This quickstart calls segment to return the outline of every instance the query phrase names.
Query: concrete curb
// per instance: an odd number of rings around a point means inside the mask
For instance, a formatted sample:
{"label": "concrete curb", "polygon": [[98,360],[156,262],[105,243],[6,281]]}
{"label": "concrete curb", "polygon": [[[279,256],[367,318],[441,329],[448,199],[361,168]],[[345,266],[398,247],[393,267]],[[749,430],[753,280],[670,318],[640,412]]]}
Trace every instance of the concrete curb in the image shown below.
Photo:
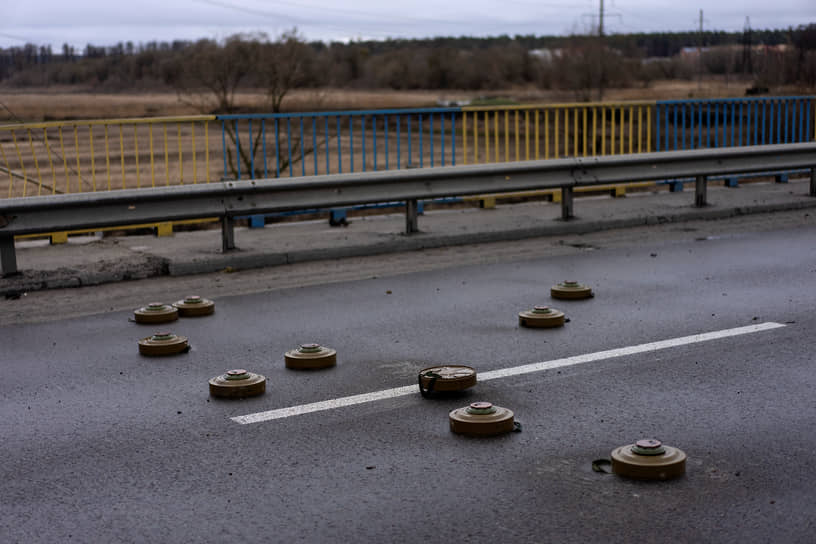
{"label": "concrete curb", "polygon": [[725,206],[710,206],[703,208],[690,208],[670,215],[647,214],[621,219],[589,220],[576,219],[566,222],[558,219],[549,224],[526,228],[517,228],[452,235],[420,233],[410,236],[395,233],[386,240],[354,245],[269,253],[238,250],[234,253],[209,255],[203,258],[181,261],[145,254],[139,258],[119,260],[115,262],[101,260],[83,266],[45,271],[27,270],[16,276],[0,279],[0,296],[13,297],[29,291],[83,286],[168,275],[179,276],[277,266],[310,261],[359,257],[480,243],[511,241],[540,237],[581,234],[605,230],[700,220],[714,220],[746,215],[816,208],[816,199],[778,203],[731,207]]}

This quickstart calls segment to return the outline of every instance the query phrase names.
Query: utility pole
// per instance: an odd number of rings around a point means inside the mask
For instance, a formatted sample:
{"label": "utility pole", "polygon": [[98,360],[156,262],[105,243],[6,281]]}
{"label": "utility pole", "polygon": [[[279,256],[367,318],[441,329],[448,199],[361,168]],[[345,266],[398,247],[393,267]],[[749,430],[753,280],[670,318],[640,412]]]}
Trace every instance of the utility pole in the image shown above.
{"label": "utility pole", "polygon": [[703,42],[704,38],[703,31],[703,11],[704,10],[700,9],[699,14],[699,35],[698,58],[698,92],[701,91],[702,87],[703,59],[702,54]]}
{"label": "utility pole", "polygon": [[599,27],[599,70],[598,93],[598,100],[603,101],[604,81],[604,59],[605,49],[603,23],[604,25],[604,0],[600,0]]}
{"label": "utility pole", "polygon": [[752,56],[751,52],[752,42],[750,21],[750,17],[746,16],[743,39],[743,56],[742,61],[743,75],[746,79],[751,76],[753,72],[752,65]]}

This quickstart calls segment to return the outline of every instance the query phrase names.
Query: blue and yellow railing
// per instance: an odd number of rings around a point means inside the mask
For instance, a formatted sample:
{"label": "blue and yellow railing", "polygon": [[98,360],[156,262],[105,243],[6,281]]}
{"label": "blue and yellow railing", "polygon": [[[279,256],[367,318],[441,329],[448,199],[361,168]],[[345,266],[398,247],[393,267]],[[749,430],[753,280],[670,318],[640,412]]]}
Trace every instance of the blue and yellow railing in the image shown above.
{"label": "blue and yellow railing", "polygon": [[[816,140],[816,109],[813,96],[593,103],[540,104],[513,106],[460,107],[174,117],[53,122],[0,125],[0,198],[210,182],[228,179],[258,179],[394,169],[589,156],[742,145],[756,145]],[[173,228],[165,225],[158,229],[167,234]],[[616,195],[626,189],[615,187]]]}
{"label": "blue and yellow railing", "polygon": [[463,117],[462,121],[463,163],[498,162],[644,152],[652,149],[652,122],[654,102],[628,102],[630,103],[561,104],[491,107],[462,107]]}
{"label": "blue and yellow railing", "polygon": [[225,178],[246,179],[300,176],[434,166],[455,165],[457,160],[456,123],[461,108],[425,108],[427,109],[375,110],[247,115],[217,115],[222,127],[223,161],[223,174]]}
{"label": "blue and yellow railing", "polygon": [[219,141],[211,133],[215,116],[91,120],[0,125],[0,179],[6,178],[6,187],[0,186],[0,194],[5,197],[82,192],[206,182],[213,178],[215,159],[221,150],[211,146]]}
{"label": "blue and yellow railing", "polygon": [[671,150],[803,142],[816,140],[816,125],[813,121],[813,96],[788,96],[784,97],[770,97],[665,101],[656,102],[655,132],[656,136],[656,151]]}

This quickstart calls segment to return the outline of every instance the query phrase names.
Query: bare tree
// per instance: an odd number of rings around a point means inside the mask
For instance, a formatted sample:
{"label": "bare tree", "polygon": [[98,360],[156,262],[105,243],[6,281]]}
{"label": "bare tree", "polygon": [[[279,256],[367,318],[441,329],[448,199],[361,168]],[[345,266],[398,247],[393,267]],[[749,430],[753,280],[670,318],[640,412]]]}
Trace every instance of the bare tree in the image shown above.
{"label": "bare tree", "polygon": [[[176,90],[179,100],[203,113],[233,114],[241,112],[236,100],[236,93],[240,88],[252,85],[262,88],[266,97],[264,108],[266,112],[279,113],[284,99],[290,91],[304,82],[307,64],[311,59],[311,50],[295,29],[283,33],[272,43],[265,34],[235,35],[228,38],[221,44],[211,40],[202,40],[196,43],[181,56],[177,57],[173,66],[174,76],[169,78]],[[238,139],[235,123],[225,123],[224,128],[232,145],[226,150],[228,167],[234,177],[239,173],[238,160],[241,172],[249,172],[254,177],[260,177],[264,174],[260,168],[250,171],[261,143],[261,132],[257,131],[248,146],[235,145]],[[301,150],[302,143],[299,137],[295,137],[289,142],[285,140],[287,149],[291,145],[293,152],[293,163],[314,151],[312,147]],[[281,170],[290,167],[288,153],[284,154],[282,145],[277,157]]]}
{"label": "bare tree", "polygon": [[291,90],[300,86],[305,82],[308,66],[312,59],[312,51],[305,41],[303,37],[298,34],[297,29],[294,28],[280,35],[275,42],[268,42],[260,45],[258,64],[257,64],[259,83],[265,90],[268,108],[275,113],[279,113],[284,99]]}
{"label": "bare tree", "polygon": [[173,66],[176,76],[171,79],[180,101],[192,106],[202,113],[233,113],[237,111],[235,100],[236,91],[256,66],[258,59],[258,49],[257,36],[235,35],[226,39],[222,45],[210,40],[199,40],[188,50],[183,52],[183,56],[177,56]]}

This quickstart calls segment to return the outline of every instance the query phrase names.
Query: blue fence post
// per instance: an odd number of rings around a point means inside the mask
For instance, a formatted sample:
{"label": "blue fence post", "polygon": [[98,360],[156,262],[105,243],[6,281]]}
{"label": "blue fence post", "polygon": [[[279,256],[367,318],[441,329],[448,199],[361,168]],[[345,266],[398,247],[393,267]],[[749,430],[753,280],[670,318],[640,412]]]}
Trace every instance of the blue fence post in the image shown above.
{"label": "blue fence post", "polygon": [[241,179],[240,162],[241,162],[240,155],[240,141],[238,129],[238,120],[235,120],[234,125],[235,132],[236,154],[237,178],[239,180]]}
{"label": "blue fence post", "polygon": [[422,114],[420,113],[418,117],[418,121],[419,147],[419,151],[420,167],[423,167],[424,163],[423,146]]}
{"label": "blue fence post", "polygon": [[350,145],[349,143],[350,151],[350,172],[354,173],[354,151],[353,128],[353,116],[349,116],[349,127]]}
{"label": "blue fence post", "polygon": [[341,130],[340,119],[339,114],[336,118],[337,147],[338,151],[338,173],[342,173],[342,162],[341,139]]}
{"label": "blue fence post", "polygon": [[262,146],[264,169],[264,178],[268,178],[267,159],[266,146],[265,123],[265,119],[262,119],[261,123],[262,139]]}
{"label": "blue fence post", "polygon": [[372,146],[373,162],[373,167],[374,171],[378,171],[378,161],[377,140],[377,136],[376,115],[372,115],[372,138],[373,142]]}
{"label": "blue fence post", "polygon": [[798,124],[798,134],[799,136],[797,141],[800,142],[806,141],[803,134],[803,128],[804,106],[804,99],[799,106],[798,111],[799,109]]}
{"label": "blue fence post", "polygon": [[711,138],[711,102],[707,102],[706,107],[707,105],[706,122],[706,148],[710,148]]}
{"label": "blue fence post", "polygon": [[743,102],[740,102],[739,107],[739,113],[738,136],[738,141],[737,145],[742,147],[743,143],[742,132],[744,110],[743,106]]}
{"label": "blue fence post", "polygon": [[362,171],[365,172],[366,170],[366,145],[365,122],[365,115],[361,115],[361,127],[362,149]]}
{"label": "blue fence post", "polygon": [[401,116],[397,114],[396,118],[397,144],[397,169],[401,169]]}
{"label": "blue fence post", "polygon": [[[254,158],[254,152],[255,148],[253,144],[252,129],[252,119],[248,119],[249,148],[250,152],[250,179],[255,179]],[[265,225],[265,216],[258,214],[249,217],[249,228],[263,228]]]}
{"label": "blue fence post", "polygon": [[280,157],[279,134],[279,122],[277,118],[275,118],[274,131],[275,129],[275,150],[276,172],[276,178],[280,178]]}
{"label": "blue fence post", "polygon": [[300,146],[301,156],[300,160],[302,169],[302,175],[305,176],[305,146],[304,123],[303,116],[300,116]]}
{"label": "blue fence post", "polygon": [[291,118],[287,117],[287,136],[288,158],[288,165],[289,173],[290,177],[293,177],[294,168],[293,167],[292,157],[291,134]]}
{"label": "blue fence post", "polygon": [[441,142],[440,141],[441,148],[441,166],[445,166],[445,119],[444,114],[440,114],[440,122],[441,128],[440,126]]}
{"label": "blue fence post", "polygon": [[677,115],[678,105],[674,103],[673,108],[673,134],[674,138],[673,139],[674,145],[673,150],[678,150],[678,134],[677,119]]}
{"label": "blue fence post", "polygon": [[389,168],[389,149],[388,126],[388,116],[387,114],[383,116],[384,123],[384,127],[385,153],[384,151],[385,159],[385,169],[388,170]]}
{"label": "blue fence post", "polygon": [[[720,128],[720,124],[719,103],[715,102],[714,105],[715,108],[714,113],[714,147],[719,147],[720,138],[719,136]],[[723,132],[723,138],[725,135]]]}
{"label": "blue fence post", "polygon": [[254,148],[252,134],[252,119],[248,119],[248,139],[250,158],[250,180],[254,179]]}
{"label": "blue fence post", "polygon": [[223,179],[227,180],[227,154],[225,140],[225,121],[222,120],[222,147],[223,169]]}
{"label": "blue fence post", "polygon": [[429,116],[429,129],[430,151],[430,164],[432,168],[434,165],[434,132],[433,130],[434,116],[432,112]]}
{"label": "blue fence post", "polygon": [[312,116],[312,146],[313,162],[314,170],[313,174],[318,176],[318,154],[316,134],[317,131],[316,126],[316,116]]}
{"label": "blue fence post", "polygon": [[[784,102],[784,143],[789,143],[789,137],[788,139],[789,133],[788,127],[789,123],[788,121],[789,105],[789,100],[785,99]],[[780,109],[781,111],[781,106]]]}
{"label": "blue fence post", "polygon": [[411,116],[410,113],[407,117],[408,141],[408,159],[407,164],[406,162],[407,167],[412,167],[412,141],[411,120]]}
{"label": "blue fence post", "polygon": [[731,103],[731,147],[735,147],[735,142],[736,120],[736,103],[732,102]]}
{"label": "blue fence post", "polygon": [[762,99],[762,126],[761,133],[762,135],[761,144],[765,146],[766,140],[766,134],[767,130],[766,119],[767,103],[767,99]]}

